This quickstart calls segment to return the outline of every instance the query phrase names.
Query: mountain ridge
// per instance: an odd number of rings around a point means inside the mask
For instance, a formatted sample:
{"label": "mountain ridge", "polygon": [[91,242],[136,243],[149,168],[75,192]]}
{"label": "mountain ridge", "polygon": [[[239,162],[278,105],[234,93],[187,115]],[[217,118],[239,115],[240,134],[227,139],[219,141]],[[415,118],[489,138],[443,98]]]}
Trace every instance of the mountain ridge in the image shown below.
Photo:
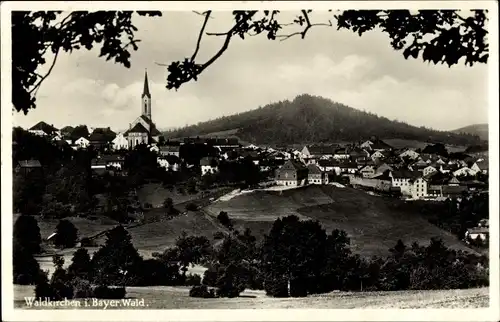
{"label": "mountain ridge", "polygon": [[382,138],[398,138],[430,142],[441,142],[459,145],[465,145],[476,144],[482,140],[477,136],[468,134],[434,130],[424,127],[413,126],[403,122],[393,120],[344,105],[322,97],[305,94],[301,94],[290,100],[279,101],[253,110],[222,117],[177,129],[164,132],[166,138],[174,138],[206,135],[211,133],[230,132],[241,140],[258,144],[285,144],[308,143],[323,143],[335,141],[348,141],[355,142],[375,136]]}
{"label": "mountain ridge", "polygon": [[488,123],[479,123],[477,124],[473,124],[453,130],[452,132],[458,134],[465,133],[479,136],[482,140],[486,140],[487,141],[489,137],[489,128]]}

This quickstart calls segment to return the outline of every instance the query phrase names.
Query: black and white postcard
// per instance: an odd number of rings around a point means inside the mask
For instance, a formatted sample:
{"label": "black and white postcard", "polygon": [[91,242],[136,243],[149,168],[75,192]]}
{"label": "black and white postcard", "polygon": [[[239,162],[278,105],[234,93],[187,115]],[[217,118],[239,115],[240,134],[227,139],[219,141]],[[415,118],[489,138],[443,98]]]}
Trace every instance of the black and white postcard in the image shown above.
{"label": "black and white postcard", "polygon": [[280,2],[179,1],[163,2],[4,1],[1,5],[2,201],[2,307],[5,321],[116,321],[120,320],[217,321],[370,320],[499,321],[498,92],[498,6],[494,1],[368,1]]}

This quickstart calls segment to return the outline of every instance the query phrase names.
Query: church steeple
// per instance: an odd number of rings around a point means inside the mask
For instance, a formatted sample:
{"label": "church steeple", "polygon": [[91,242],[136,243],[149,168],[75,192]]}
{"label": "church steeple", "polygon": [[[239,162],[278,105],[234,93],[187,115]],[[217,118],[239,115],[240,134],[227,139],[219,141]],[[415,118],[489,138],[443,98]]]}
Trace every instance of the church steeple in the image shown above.
{"label": "church steeple", "polygon": [[142,100],[141,106],[142,104],[142,115],[147,116],[152,122],[151,111],[151,95],[149,91],[149,87],[148,80],[147,69],[145,72],[144,84],[144,88],[141,96]]}
{"label": "church steeple", "polygon": [[150,98],[151,98],[151,96],[149,90],[148,79],[147,70],[145,70],[145,72],[144,87],[142,97],[147,96]]}

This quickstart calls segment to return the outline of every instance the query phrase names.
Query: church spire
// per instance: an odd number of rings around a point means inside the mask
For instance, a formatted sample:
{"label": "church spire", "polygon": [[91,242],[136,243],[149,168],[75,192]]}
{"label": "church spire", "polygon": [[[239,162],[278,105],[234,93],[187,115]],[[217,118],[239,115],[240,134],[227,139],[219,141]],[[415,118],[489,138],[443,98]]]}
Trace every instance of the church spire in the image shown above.
{"label": "church spire", "polygon": [[146,68],[145,72],[144,87],[142,97],[147,96],[149,98],[151,98],[151,95],[149,91],[148,78],[147,74],[147,70]]}

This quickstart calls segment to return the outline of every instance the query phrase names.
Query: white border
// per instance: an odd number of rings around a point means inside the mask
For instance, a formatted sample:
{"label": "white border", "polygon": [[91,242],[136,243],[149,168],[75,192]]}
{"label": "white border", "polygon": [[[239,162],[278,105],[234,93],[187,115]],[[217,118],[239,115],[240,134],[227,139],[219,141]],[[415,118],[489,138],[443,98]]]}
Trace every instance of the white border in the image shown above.
{"label": "white border", "polygon": [[[210,320],[233,321],[237,320],[254,321],[291,321],[295,320],[312,321],[328,321],[332,320],[353,321],[359,320],[374,321],[409,321],[413,320],[426,321],[448,320],[457,321],[500,321],[499,298],[499,211],[498,203],[499,187],[498,182],[499,174],[498,165],[499,148],[498,141],[499,131],[498,124],[499,114],[498,85],[498,7],[495,1],[340,1],[304,2],[296,1],[264,2],[226,1],[222,2],[202,1],[185,2],[177,1],[166,2],[102,1],[89,2],[51,1],[21,1],[1,3],[1,90],[1,118],[2,130],[1,134],[2,234],[2,307],[3,319],[7,321],[77,321],[81,320],[96,321],[117,321],[126,320],[155,321],[161,319],[176,321],[203,321]],[[12,130],[11,95],[11,55],[10,12],[16,10],[144,10],[177,11],[211,9],[215,11],[225,11],[239,9],[269,9],[292,10],[304,9],[304,7],[317,10],[338,9],[460,9],[488,8],[490,21],[489,32],[490,49],[489,70],[490,191],[490,223],[491,236],[490,257],[490,307],[486,309],[441,309],[397,310],[393,309],[375,310],[352,309],[348,310],[297,310],[293,309],[283,310],[147,310],[79,311],[77,315],[73,310],[37,310],[13,310],[12,264],[12,221],[12,201],[12,181],[11,138]]]}

